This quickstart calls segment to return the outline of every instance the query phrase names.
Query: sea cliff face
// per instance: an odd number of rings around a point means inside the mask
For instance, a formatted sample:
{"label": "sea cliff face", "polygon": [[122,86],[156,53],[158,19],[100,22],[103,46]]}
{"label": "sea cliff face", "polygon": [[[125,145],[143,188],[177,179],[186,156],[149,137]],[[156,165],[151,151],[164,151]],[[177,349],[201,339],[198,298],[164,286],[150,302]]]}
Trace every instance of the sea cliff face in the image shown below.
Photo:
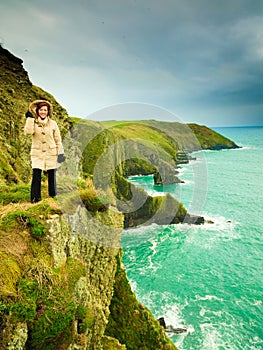
{"label": "sea cliff face", "polygon": [[[109,307],[112,297],[116,268],[116,257],[119,252],[119,242],[122,225],[122,217],[120,213],[112,217],[112,213],[101,216],[100,220],[110,220],[116,227],[103,225],[103,234],[96,220],[92,220],[85,214],[85,208],[79,208],[77,212],[70,216],[62,215],[52,206],[46,205],[45,212],[43,206],[31,207],[31,212],[21,211],[15,216],[14,212],[5,218],[1,228],[2,238],[8,235],[14,241],[16,235],[20,235],[19,245],[23,247],[23,252],[17,252],[18,257],[7,247],[1,246],[1,250],[12,263],[8,277],[4,278],[1,270],[1,298],[2,302],[1,333],[0,341],[4,349],[17,349],[16,344],[20,344],[20,349],[56,349],[60,348],[77,349],[103,349],[102,344],[103,337],[109,314]],[[38,217],[38,211],[42,211],[45,218],[39,225],[43,228],[42,233],[35,240],[30,229],[29,218]],[[101,234],[106,235],[109,241],[109,246],[101,246],[95,241]],[[24,232],[20,234],[21,222],[24,222]],[[5,226],[7,221],[12,225],[12,231]],[[86,238],[88,234],[92,234],[94,242]],[[74,232],[71,228],[74,221]]]}
{"label": "sea cliff face", "polygon": [[[121,264],[120,236],[123,226],[123,216],[120,212],[107,211],[90,216],[85,207],[78,207],[74,214],[62,214],[55,201],[47,201],[38,205],[28,205],[28,209],[11,211],[1,219],[1,258],[0,291],[1,295],[0,310],[0,344],[2,349],[46,349],[132,349],[139,348],[156,349],[155,344],[159,344],[157,349],[176,349],[164,332],[162,328],[147,309],[137,302],[135,295],[131,292],[125,272]],[[119,325],[118,330],[111,326],[105,332],[108,322],[113,319]],[[127,324],[129,329],[129,341],[125,337]],[[130,314],[130,307],[135,311]],[[140,313],[144,318],[137,318]],[[125,308],[129,300],[129,308]],[[132,342],[133,346],[128,345]]]}

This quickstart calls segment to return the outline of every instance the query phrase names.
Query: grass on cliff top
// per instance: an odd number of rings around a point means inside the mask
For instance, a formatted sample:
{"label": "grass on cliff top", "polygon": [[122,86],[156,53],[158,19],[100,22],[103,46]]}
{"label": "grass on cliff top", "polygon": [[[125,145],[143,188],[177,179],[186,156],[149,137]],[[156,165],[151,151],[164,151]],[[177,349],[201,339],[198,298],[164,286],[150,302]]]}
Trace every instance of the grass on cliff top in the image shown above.
{"label": "grass on cliff top", "polygon": [[[30,184],[14,185],[0,185],[0,217],[12,211],[18,211],[30,208],[36,208],[33,210],[37,213],[37,208],[48,206],[56,213],[61,213],[64,209],[70,212],[74,212],[77,206],[82,202],[90,212],[105,211],[111,205],[115,205],[115,200],[111,191],[107,193],[95,189],[92,179],[88,178],[78,180],[78,184],[75,184],[74,189],[62,189],[68,186],[67,182],[58,185],[58,194],[57,199],[50,198],[48,195],[48,186],[47,181],[43,175],[43,180],[41,185],[42,199],[39,203],[31,204],[30,199]],[[59,194],[63,192],[67,194]],[[41,210],[39,214],[41,215]]]}
{"label": "grass on cliff top", "polygon": [[134,124],[138,126],[138,136],[143,138],[148,135],[142,135],[139,131],[142,126],[155,130],[157,134],[158,133],[164,136],[169,144],[176,145],[176,150],[188,150],[199,149],[201,148],[199,142],[194,133],[188,125],[183,123],[175,122],[169,122],[154,120],[135,120],[137,121],[132,123],[128,121],[107,121],[102,123],[107,127],[113,128],[128,129],[130,124]]}
{"label": "grass on cliff top", "polygon": [[201,125],[190,123],[192,124],[188,124],[191,129],[195,134],[199,141],[203,149],[204,148],[213,147],[217,145],[224,145],[228,147],[236,147],[236,144],[232,141],[224,136],[209,128],[205,126],[199,126]]}
{"label": "grass on cliff top", "polygon": [[204,149],[208,149],[213,147],[217,145],[224,145],[228,147],[234,147],[236,146],[234,142],[204,125],[200,125],[192,123],[188,124],[181,123],[177,122],[169,122],[154,120],[137,120],[136,122],[124,121],[106,121],[102,124],[110,128],[120,129],[124,129],[128,130],[130,126],[134,124],[138,125],[138,136],[142,137],[139,131],[140,130],[139,126],[142,125],[148,126],[154,128],[162,133],[166,134],[175,141],[178,145],[178,149],[182,149],[190,152],[195,150]]}
{"label": "grass on cliff top", "polygon": [[83,203],[89,212],[102,212],[107,210],[110,205],[115,205],[116,201],[111,190],[105,192],[99,189],[96,189],[92,180],[89,176],[78,180],[77,183],[70,184],[70,180],[68,183],[64,181],[58,185],[58,189],[59,193],[58,198],[58,204],[61,205],[63,211],[73,214],[79,205]]}
{"label": "grass on cliff top", "polygon": [[4,185],[0,186],[0,204],[5,205],[12,203],[26,202],[30,202],[30,186],[29,184],[25,184],[23,185],[13,185],[7,186],[9,185]]}
{"label": "grass on cliff top", "polygon": [[46,233],[45,224],[45,220],[50,217],[50,215],[57,213],[57,208],[53,207],[51,202],[50,204],[42,202],[34,205],[30,203],[11,203],[5,206],[0,207],[0,296],[6,295],[7,296],[16,294],[16,282],[25,267],[26,261],[25,257],[30,252],[30,245],[34,240],[40,242]]}
{"label": "grass on cliff top", "polygon": [[166,134],[160,129],[154,128],[149,125],[145,125],[144,123],[136,122],[124,122],[114,123],[112,122],[108,124],[106,123],[102,123],[109,128],[110,125],[110,130],[118,133],[124,138],[129,140],[132,139],[138,139],[141,143],[146,145],[148,147],[155,149],[156,146],[158,149],[162,149],[168,153],[171,158],[174,158],[177,148],[178,148],[176,142],[170,138],[168,134]]}

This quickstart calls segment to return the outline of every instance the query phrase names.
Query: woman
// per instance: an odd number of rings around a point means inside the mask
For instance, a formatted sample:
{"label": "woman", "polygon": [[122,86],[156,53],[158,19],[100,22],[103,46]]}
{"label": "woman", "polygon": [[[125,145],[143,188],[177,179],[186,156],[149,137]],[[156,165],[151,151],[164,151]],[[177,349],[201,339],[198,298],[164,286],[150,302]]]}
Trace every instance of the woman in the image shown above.
{"label": "woman", "polygon": [[54,197],[56,196],[56,169],[58,166],[58,161],[64,160],[63,150],[60,132],[57,123],[52,118],[52,107],[51,103],[45,100],[36,100],[29,105],[29,109],[26,114],[27,117],[24,129],[25,133],[32,135],[31,158],[33,173],[31,188],[31,202],[34,203],[41,201],[41,180],[42,170],[47,171],[48,177],[48,190],[49,196]]}

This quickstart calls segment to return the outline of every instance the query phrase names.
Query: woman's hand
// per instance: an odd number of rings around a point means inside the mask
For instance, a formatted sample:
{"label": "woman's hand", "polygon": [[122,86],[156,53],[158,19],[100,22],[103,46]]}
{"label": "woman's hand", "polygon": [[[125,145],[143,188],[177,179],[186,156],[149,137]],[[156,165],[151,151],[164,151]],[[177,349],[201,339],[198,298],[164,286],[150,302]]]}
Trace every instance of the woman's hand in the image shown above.
{"label": "woman's hand", "polygon": [[63,154],[59,154],[57,160],[58,163],[61,163],[65,161],[66,159],[65,155]]}
{"label": "woman's hand", "polygon": [[26,118],[33,118],[33,116],[30,111],[27,111],[25,114]]}

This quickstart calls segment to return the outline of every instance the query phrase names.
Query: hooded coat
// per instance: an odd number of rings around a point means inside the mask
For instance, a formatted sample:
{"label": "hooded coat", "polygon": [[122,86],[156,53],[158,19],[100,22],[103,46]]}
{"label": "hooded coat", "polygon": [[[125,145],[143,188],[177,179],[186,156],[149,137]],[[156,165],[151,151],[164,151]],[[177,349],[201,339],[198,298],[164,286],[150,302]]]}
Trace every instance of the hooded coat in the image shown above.
{"label": "hooded coat", "polygon": [[[52,105],[48,101],[40,100],[36,100],[29,105],[29,112],[32,114],[33,118],[27,118],[24,129],[25,134],[32,135],[32,139],[31,152],[30,151],[31,158],[32,168],[36,168],[44,170],[54,169],[58,167],[57,158],[59,152],[62,147],[61,137],[59,129],[57,124],[52,118]],[[49,106],[49,113],[47,123],[44,125],[40,124],[38,120],[38,116],[36,112],[37,104],[41,102],[46,102]]]}

